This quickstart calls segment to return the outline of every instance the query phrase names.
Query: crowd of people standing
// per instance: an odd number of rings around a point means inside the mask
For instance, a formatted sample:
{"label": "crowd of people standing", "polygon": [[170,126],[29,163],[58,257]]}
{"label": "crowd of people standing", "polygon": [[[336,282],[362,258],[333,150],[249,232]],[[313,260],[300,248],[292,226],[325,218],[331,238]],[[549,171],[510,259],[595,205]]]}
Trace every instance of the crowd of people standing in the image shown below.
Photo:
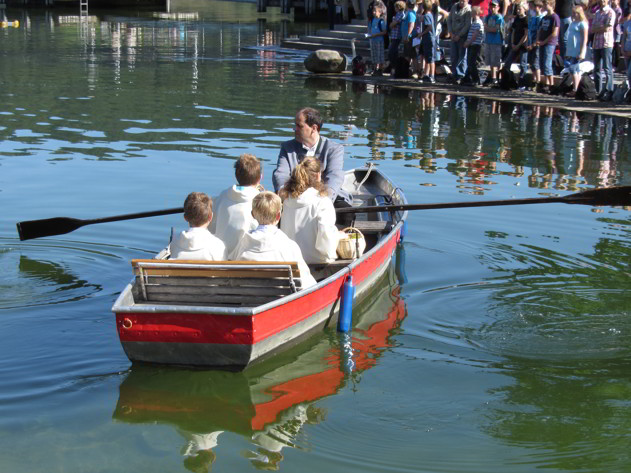
{"label": "crowd of people standing", "polygon": [[[614,90],[613,72],[617,68],[627,72],[628,83],[631,76],[631,2],[627,6],[627,0],[396,0],[373,0],[368,9],[368,31],[366,35],[370,40],[374,76],[387,71],[396,76],[398,71],[407,68],[412,77],[428,83],[435,83],[436,62],[447,63],[442,54],[441,40],[450,39],[449,64],[451,81],[456,84],[470,86],[501,86],[501,82],[508,83],[509,78],[519,87],[546,94],[555,91],[555,75],[568,74],[572,86],[562,92],[568,96],[575,97],[583,75],[592,74],[598,100],[611,101]],[[486,64],[490,71],[481,84],[479,69],[480,64]],[[511,70],[513,64],[518,66]]]}

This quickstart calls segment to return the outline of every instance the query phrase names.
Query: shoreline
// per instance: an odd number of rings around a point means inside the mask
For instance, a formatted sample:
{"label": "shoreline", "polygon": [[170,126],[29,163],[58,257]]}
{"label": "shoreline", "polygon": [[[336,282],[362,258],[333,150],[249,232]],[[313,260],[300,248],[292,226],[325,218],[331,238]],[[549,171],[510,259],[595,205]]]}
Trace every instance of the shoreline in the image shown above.
{"label": "shoreline", "polygon": [[502,102],[510,102],[532,106],[551,107],[570,111],[594,113],[626,118],[631,118],[631,104],[627,103],[615,104],[614,102],[584,101],[562,96],[547,95],[529,91],[513,90],[509,91],[490,87],[475,87],[461,86],[445,82],[445,76],[436,76],[436,84],[421,83],[418,79],[395,79],[386,74],[379,76],[366,75],[362,76],[353,76],[349,70],[341,73],[313,73],[304,71],[294,73],[299,76],[328,79],[335,79],[368,84],[452,95],[470,96]]}

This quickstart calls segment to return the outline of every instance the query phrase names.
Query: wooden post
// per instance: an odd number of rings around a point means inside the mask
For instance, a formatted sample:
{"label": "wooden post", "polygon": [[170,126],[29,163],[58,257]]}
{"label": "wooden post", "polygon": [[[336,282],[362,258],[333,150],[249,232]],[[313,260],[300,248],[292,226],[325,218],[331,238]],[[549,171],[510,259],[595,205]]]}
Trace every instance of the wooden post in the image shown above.
{"label": "wooden post", "polygon": [[285,14],[289,14],[290,13],[291,5],[291,0],[281,0],[281,13]]}
{"label": "wooden post", "polygon": [[266,12],[267,0],[257,0],[257,12]]}

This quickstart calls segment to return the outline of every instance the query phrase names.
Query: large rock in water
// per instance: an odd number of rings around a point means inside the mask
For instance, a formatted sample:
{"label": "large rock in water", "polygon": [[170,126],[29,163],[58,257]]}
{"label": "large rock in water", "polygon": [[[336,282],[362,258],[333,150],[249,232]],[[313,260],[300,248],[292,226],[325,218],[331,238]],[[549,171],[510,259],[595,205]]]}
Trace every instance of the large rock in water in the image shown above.
{"label": "large rock in water", "polygon": [[334,50],[319,49],[313,52],[305,59],[304,64],[306,69],[311,72],[318,73],[336,73],[343,72],[346,68],[346,56]]}

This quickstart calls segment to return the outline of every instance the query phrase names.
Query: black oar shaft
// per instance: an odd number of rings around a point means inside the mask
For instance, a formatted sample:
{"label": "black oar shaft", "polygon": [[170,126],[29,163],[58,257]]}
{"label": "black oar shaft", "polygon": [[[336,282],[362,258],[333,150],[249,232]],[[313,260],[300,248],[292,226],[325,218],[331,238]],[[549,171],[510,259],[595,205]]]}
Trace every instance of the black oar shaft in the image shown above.
{"label": "black oar shaft", "polygon": [[[336,213],[367,213],[456,208],[498,206],[549,203],[561,203],[590,205],[631,206],[631,186],[615,187],[589,190],[560,197],[551,197],[463,202],[393,205],[342,208],[336,209]],[[172,214],[183,212],[183,208],[172,208],[157,211],[143,212],[86,220],[64,217],[27,221],[17,223],[18,232],[21,240],[25,240],[48,236],[59,235],[71,232],[85,225],[111,222]]]}
{"label": "black oar shaft", "polygon": [[178,208],[174,208],[154,211],[146,212],[142,212],[122,215],[102,218],[96,219],[82,220],[82,225],[94,224],[99,223],[105,223],[126,220],[166,215],[178,213],[183,213],[184,209],[182,207]]}

